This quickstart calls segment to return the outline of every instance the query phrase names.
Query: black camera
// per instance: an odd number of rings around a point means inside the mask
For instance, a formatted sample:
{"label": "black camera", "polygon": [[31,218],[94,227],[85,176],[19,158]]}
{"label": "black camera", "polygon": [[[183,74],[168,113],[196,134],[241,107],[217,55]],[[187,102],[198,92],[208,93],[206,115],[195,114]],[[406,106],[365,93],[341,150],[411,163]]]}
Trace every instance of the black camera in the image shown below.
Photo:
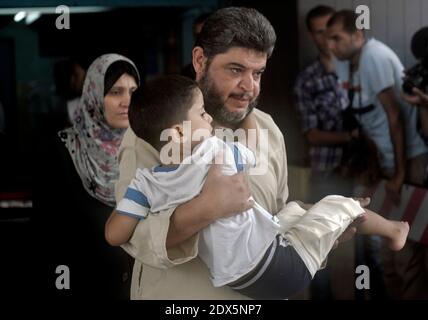
{"label": "black camera", "polygon": [[420,89],[423,93],[428,93],[428,55],[424,57],[421,63],[419,63],[409,69],[405,71],[405,76],[403,82],[402,88],[405,93],[411,95],[413,87]]}
{"label": "black camera", "polygon": [[403,80],[402,90],[406,93],[411,95],[414,87],[419,88],[423,93],[428,93],[428,27],[424,27],[415,33],[412,38],[411,45],[411,50],[416,59],[422,61],[409,69],[405,71],[405,76]]}

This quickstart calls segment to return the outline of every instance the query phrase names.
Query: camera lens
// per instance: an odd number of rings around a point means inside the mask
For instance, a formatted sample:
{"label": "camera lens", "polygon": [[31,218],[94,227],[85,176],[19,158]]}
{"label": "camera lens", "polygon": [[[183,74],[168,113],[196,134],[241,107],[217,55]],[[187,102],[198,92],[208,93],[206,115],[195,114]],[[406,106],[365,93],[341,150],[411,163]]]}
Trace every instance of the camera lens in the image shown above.
{"label": "camera lens", "polygon": [[411,95],[413,92],[413,87],[415,87],[414,83],[409,79],[405,79],[403,83],[402,88],[404,92],[405,93]]}

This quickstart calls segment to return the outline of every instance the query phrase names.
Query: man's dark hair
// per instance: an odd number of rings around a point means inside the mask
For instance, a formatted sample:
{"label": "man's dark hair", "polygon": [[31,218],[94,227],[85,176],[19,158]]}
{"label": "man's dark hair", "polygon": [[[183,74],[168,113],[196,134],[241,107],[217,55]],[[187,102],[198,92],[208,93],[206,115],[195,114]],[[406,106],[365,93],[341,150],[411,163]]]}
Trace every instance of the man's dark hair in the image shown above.
{"label": "man's dark hair", "polygon": [[108,68],[105,74],[104,81],[104,96],[107,94],[119,78],[125,73],[133,77],[136,83],[139,84],[139,77],[137,72],[133,65],[128,62],[123,60],[119,60],[112,63]]}
{"label": "man's dark hair", "polygon": [[307,14],[306,17],[306,26],[309,31],[312,31],[312,25],[311,27],[312,20],[317,18],[324,17],[328,15],[332,15],[337,11],[331,7],[323,5],[318,5],[310,10]]}
{"label": "man's dark hair", "polygon": [[216,11],[206,19],[202,29],[196,40],[195,46],[199,46],[203,48],[205,56],[210,60],[216,55],[227,52],[231,47],[241,47],[265,53],[270,57],[273,51],[276,40],[276,34],[270,22],[260,13],[256,10],[251,8],[235,7],[228,7]]}
{"label": "man's dark hair", "polygon": [[329,20],[326,27],[330,27],[336,24],[341,24],[344,31],[348,33],[348,34],[352,34],[358,31],[360,29],[357,29],[356,25],[356,21],[358,17],[358,16],[354,11],[350,10],[343,10],[336,12]]}
{"label": "man's dark hair", "polygon": [[159,151],[167,141],[160,141],[161,132],[175,124],[181,123],[187,119],[189,109],[192,107],[195,95],[195,89],[199,87],[195,81],[186,77],[178,75],[171,75],[167,76],[161,76],[146,82],[144,86],[141,86],[133,93],[128,113],[129,117],[130,127],[139,138],[143,139]]}

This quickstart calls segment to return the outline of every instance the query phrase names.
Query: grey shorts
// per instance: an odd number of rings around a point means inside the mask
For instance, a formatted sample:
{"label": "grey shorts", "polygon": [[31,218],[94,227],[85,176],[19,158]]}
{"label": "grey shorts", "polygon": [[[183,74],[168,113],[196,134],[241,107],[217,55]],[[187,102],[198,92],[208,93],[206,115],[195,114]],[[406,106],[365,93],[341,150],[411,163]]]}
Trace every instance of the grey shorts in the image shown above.
{"label": "grey shorts", "polygon": [[309,286],[312,279],[311,275],[304,263],[293,247],[289,244],[287,240],[280,235],[277,236],[267,251],[261,262],[250,274],[229,285],[234,290],[253,299],[266,300],[270,300],[287,299],[300,292]]}

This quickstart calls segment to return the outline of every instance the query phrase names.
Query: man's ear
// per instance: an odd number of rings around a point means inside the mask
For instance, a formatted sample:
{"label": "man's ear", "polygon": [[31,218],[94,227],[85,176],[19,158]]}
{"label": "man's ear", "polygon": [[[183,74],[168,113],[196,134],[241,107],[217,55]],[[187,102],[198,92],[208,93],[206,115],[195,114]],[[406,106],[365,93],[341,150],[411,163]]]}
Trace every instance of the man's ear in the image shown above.
{"label": "man's ear", "polygon": [[360,43],[364,43],[365,37],[365,35],[363,31],[361,30],[357,30],[353,35],[355,40],[356,40]]}
{"label": "man's ear", "polygon": [[196,75],[197,80],[198,80],[200,76],[204,71],[207,59],[204,53],[203,47],[197,46],[193,48],[192,53],[192,62]]}

